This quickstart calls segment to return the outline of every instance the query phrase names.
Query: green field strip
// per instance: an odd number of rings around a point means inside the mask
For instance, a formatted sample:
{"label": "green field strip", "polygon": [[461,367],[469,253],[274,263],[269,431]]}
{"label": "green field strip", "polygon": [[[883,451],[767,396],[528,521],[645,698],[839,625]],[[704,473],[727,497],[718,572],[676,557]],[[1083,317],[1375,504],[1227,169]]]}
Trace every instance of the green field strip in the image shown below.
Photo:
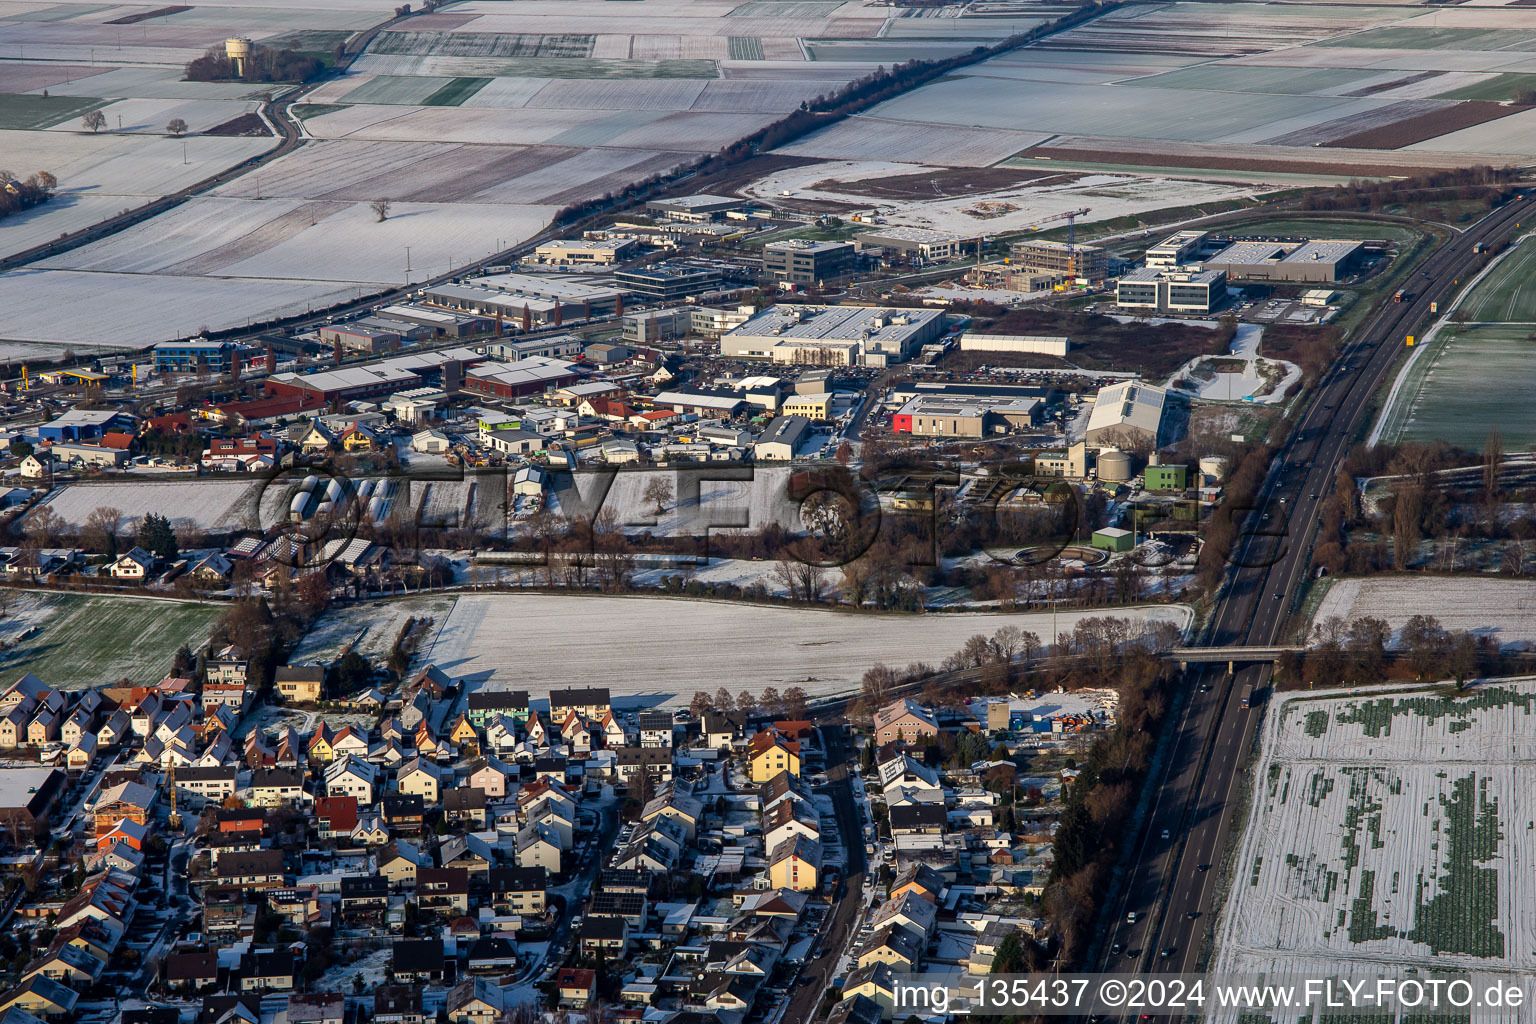
{"label": "green field strip", "polygon": [[424,106],[458,106],[492,81],[492,78],[456,78],[434,92],[422,101]]}

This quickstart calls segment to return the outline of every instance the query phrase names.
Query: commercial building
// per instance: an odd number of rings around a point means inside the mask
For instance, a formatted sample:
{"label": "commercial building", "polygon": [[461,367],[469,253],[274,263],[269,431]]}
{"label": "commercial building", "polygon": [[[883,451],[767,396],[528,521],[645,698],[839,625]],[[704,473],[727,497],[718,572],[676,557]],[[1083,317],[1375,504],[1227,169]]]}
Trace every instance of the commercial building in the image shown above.
{"label": "commercial building", "polygon": [[1134,545],[1134,535],[1132,531],[1116,527],[1108,527],[1095,531],[1091,536],[1091,546],[1112,552],[1123,552],[1131,550]]}
{"label": "commercial building", "polygon": [[34,824],[46,820],[65,787],[66,777],[63,772],[52,768],[14,767],[0,769],[0,823],[9,824],[14,823],[23,829],[28,829]]}
{"label": "commercial building", "polygon": [[1205,247],[1208,235],[1204,231],[1184,230],[1175,233],[1146,251],[1145,262],[1148,267],[1176,267],[1194,261],[1195,256]]}
{"label": "commercial building", "polygon": [[646,205],[647,213],[660,216],[670,220],[687,223],[704,223],[721,219],[727,211],[735,210],[746,204],[742,199],[708,194],[697,195],[649,201]]}
{"label": "commercial building", "polygon": [[654,302],[666,302],[679,301],[720,288],[722,277],[718,269],[670,263],[659,263],[643,267],[620,271],[615,276],[616,284],[624,290]]}
{"label": "commercial building", "polygon": [[919,381],[904,381],[891,388],[891,400],[903,403],[916,396],[940,396],[970,398],[982,401],[1026,399],[1033,399],[1045,406],[1057,401],[1058,391],[1049,387],[1023,385],[946,383]]}
{"label": "commercial building", "polygon": [[859,252],[878,248],[886,256],[897,256],[909,259],[944,260],[960,256],[967,248],[974,249],[978,239],[974,236],[969,238],[942,231],[911,227],[890,227],[856,235],[854,241]]}
{"label": "commercial building", "polygon": [[1302,242],[1239,241],[1204,262],[1205,269],[1224,272],[1229,278],[1262,281],[1331,283],[1349,275],[1357,267],[1364,254],[1363,242],[1350,240],[1315,240]]}
{"label": "commercial building", "polygon": [[607,239],[566,239],[554,241],[538,246],[534,252],[539,262],[566,265],[611,265],[634,254],[638,249],[638,244],[634,239],[624,238]]}
{"label": "commercial building", "polygon": [[1010,247],[1010,260],[1023,270],[1056,275],[1075,280],[1079,279],[1092,283],[1101,281],[1107,277],[1107,253],[1097,246],[1037,239],[1015,242]]}
{"label": "commercial building", "polygon": [[1065,357],[1071,345],[1070,339],[1064,336],[1050,336],[987,334],[968,331],[961,336],[960,347],[962,351],[979,351],[1024,354],[1042,354]]}
{"label": "commercial building", "polygon": [[1144,468],[1143,479],[1145,489],[1151,491],[1184,491],[1188,486],[1188,466],[1181,464],[1150,464]]}
{"label": "commercial building", "polygon": [[464,284],[446,283],[423,290],[423,301],[433,306],[502,318],[519,327],[525,320],[529,327],[560,324],[564,321],[614,315],[621,301],[619,289],[586,283],[574,275],[554,277],[509,273],[478,278]]}
{"label": "commercial building", "polygon": [[679,339],[686,336],[691,330],[694,310],[686,307],[675,307],[626,313],[623,320],[623,339],[634,344],[651,344]]}
{"label": "commercial building", "polygon": [[485,362],[485,356],[471,348],[459,347],[452,349],[395,356],[372,363],[343,367],[306,374],[288,372],[269,376],[264,383],[265,393],[270,396],[304,396],[318,398],[325,403],[383,397],[407,389],[443,380],[450,366],[466,367]]}
{"label": "commercial building", "polygon": [[529,357],[509,363],[492,362],[477,366],[465,372],[462,386],[464,391],[494,397],[511,398],[537,394],[576,382],[580,376],[570,362],[546,357]]}
{"label": "commercial building", "polygon": [[853,270],[856,256],[854,244],[847,242],[817,241],[802,239],[792,239],[767,244],[763,248],[763,267],[765,275],[779,282],[793,284],[815,284],[845,276]]}
{"label": "commercial building", "polygon": [[403,304],[384,307],[377,312],[377,319],[415,325],[430,329],[434,335],[456,339],[484,333],[490,329],[492,322],[483,317],[452,313],[420,306]]}
{"label": "commercial building", "polygon": [[1183,266],[1168,268],[1148,266],[1131,271],[1120,278],[1117,285],[1116,304],[1123,307],[1187,313],[1207,314],[1222,303],[1226,296],[1226,275],[1224,271]]}
{"label": "commercial building", "polygon": [[789,461],[793,459],[798,448],[809,435],[811,425],[810,420],[802,416],[780,416],[771,421],[754,446],[754,457],[760,461]]}
{"label": "commercial building", "polygon": [[155,373],[203,373],[222,374],[227,373],[235,361],[257,354],[259,350],[237,345],[233,342],[202,339],[195,339],[186,341],[170,341],[157,344],[154,348]]}
{"label": "commercial building", "polygon": [[784,400],[782,407],[784,414],[804,417],[814,420],[825,420],[830,418],[834,394],[829,392],[797,394]]}
{"label": "commercial building", "polygon": [[553,335],[489,342],[484,346],[486,355],[492,359],[509,362],[532,357],[542,357],[558,359],[575,359],[583,354],[585,343],[580,337],[570,334]]}
{"label": "commercial building", "polygon": [[1132,381],[1109,386],[1100,390],[1091,409],[1085,436],[1090,445],[1115,446],[1128,449],[1152,450],[1158,447],[1169,394],[1163,387]]}
{"label": "commercial building", "polygon": [[721,355],[730,358],[759,358],[782,364],[885,366],[906,361],[925,344],[943,335],[947,321],[942,311],[926,309],[888,309],[879,307],[774,305],[721,338]]}
{"label": "commercial building", "polygon": [[1012,428],[1026,428],[1038,423],[1042,402],[1032,398],[991,398],[925,394],[910,398],[892,418],[892,431],[920,436],[970,438],[979,438]]}
{"label": "commercial building", "polygon": [[699,306],[690,308],[692,333],[706,337],[717,338],[750,320],[755,313],[754,307],[747,305],[730,308]]}
{"label": "commercial building", "polygon": [[322,327],[318,332],[319,339],[328,344],[338,344],[346,351],[356,353],[377,354],[395,351],[402,346],[404,325],[397,325],[399,329],[393,330],[355,322]]}
{"label": "commercial building", "polygon": [[107,432],[131,426],[132,420],[130,416],[115,410],[94,410],[71,408],[52,420],[38,427],[38,439],[44,442],[80,441],[98,438]]}

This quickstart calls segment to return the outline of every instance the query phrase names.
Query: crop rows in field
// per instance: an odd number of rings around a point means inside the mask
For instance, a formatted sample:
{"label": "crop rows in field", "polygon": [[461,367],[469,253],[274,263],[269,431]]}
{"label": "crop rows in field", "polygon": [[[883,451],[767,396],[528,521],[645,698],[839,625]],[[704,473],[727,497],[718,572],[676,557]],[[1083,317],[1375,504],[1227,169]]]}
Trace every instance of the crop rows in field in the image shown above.
{"label": "crop rows in field", "polygon": [[589,34],[537,34],[469,32],[416,32],[395,31],[382,33],[370,47],[371,52],[383,54],[425,56],[585,58],[591,55],[595,37]]}
{"label": "crop rows in field", "polygon": [[1536,961],[1536,932],[1523,909],[1536,893],[1536,883],[1523,868],[1536,853],[1536,688],[1527,680],[1460,695],[1427,688],[1348,698],[1288,698],[1269,709],[1249,821],[1233,875],[1234,883],[1219,933],[1217,970],[1246,970],[1275,962],[1379,965],[1528,970]]}

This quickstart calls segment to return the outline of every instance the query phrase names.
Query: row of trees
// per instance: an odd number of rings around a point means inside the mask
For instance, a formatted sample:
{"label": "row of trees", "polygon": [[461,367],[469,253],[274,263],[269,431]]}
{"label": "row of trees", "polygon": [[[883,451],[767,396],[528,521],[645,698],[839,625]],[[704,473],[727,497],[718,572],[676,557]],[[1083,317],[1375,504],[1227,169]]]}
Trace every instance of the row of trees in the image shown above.
{"label": "row of trees", "polygon": [[285,48],[277,49],[253,44],[249,56],[244,60],[241,74],[221,46],[210,47],[203,56],[194,59],[186,64],[186,80],[206,82],[237,80],[255,82],[308,82],[325,72],[325,63],[317,57]]}
{"label": "row of trees", "polygon": [[[1314,626],[1306,653],[1286,652],[1277,665],[1277,680],[1285,686],[1314,685],[1326,687],[1347,684],[1368,684],[1380,682],[1389,672],[1391,628],[1384,619],[1366,615],[1351,620],[1332,615]],[[1491,640],[1466,631],[1447,631],[1436,617],[1418,614],[1407,620],[1398,636],[1395,661],[1421,680],[1453,678],[1459,687],[1484,672],[1499,655]]]}
{"label": "row of trees", "polygon": [[776,687],[767,686],[758,697],[745,690],[734,694],[723,685],[712,694],[702,690],[695,692],[690,702],[690,711],[696,718],[708,711],[723,712],[735,710],[754,714],[761,713],[784,719],[797,720],[806,718],[808,714],[808,694],[799,686],[787,687],[781,692]]}
{"label": "row of trees", "polygon": [[1481,165],[1436,171],[1405,179],[1355,180],[1334,189],[1309,191],[1300,201],[1301,208],[1307,210],[1337,210],[1378,211],[1391,206],[1430,202],[1482,200],[1490,207],[1502,201],[1520,174],[1516,169]]}

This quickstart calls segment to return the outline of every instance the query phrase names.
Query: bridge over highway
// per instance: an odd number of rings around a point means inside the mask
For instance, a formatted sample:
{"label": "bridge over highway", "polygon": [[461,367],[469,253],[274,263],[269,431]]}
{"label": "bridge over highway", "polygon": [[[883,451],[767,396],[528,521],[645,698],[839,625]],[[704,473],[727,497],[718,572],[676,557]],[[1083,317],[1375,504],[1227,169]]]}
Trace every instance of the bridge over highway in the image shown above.
{"label": "bridge over highway", "polygon": [[1302,653],[1306,648],[1302,645],[1250,646],[1232,646],[1184,647],[1171,648],[1163,654],[1165,660],[1178,662],[1182,670],[1192,663],[1227,663],[1229,672],[1234,670],[1237,663],[1273,662],[1287,652]]}

